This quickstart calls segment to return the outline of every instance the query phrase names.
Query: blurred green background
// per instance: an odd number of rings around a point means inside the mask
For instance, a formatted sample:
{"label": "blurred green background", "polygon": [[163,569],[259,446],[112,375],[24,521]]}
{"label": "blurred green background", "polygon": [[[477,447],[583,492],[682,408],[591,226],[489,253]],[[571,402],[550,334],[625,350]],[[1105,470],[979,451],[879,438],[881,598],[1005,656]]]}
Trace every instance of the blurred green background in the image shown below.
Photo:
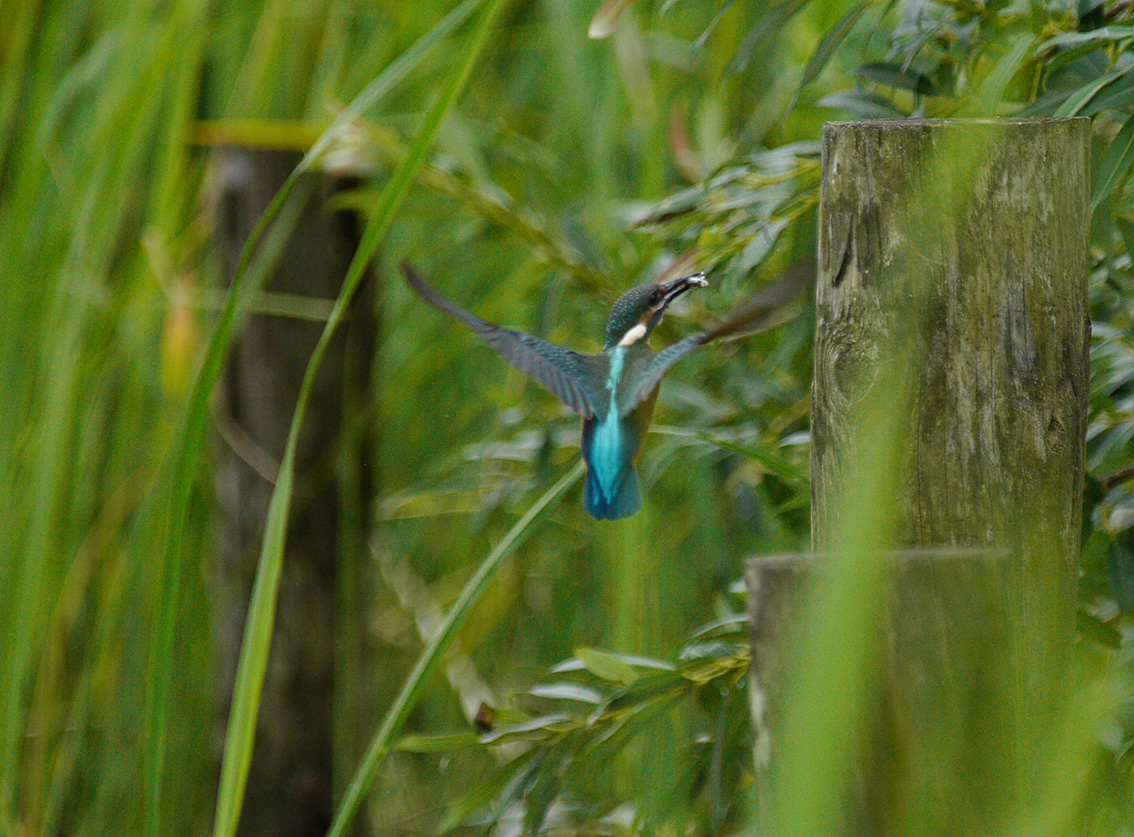
{"label": "blurred green background", "polygon": [[[665,319],[654,347],[685,336],[814,252],[821,123],[859,117],[1081,115],[1093,118],[1095,182],[1091,290],[1095,326],[1078,645],[1084,678],[1106,698],[1082,723],[1083,755],[1043,833],[1131,833],[1131,611],[1134,601],[1134,373],[1130,259],[1134,230],[1129,173],[1134,162],[1134,7],[1122,0],[805,2],[511,0],[489,19],[485,2],[452,31],[437,29],[453,3],[346,0],[246,3],[6,0],[0,18],[0,363],[0,600],[4,633],[0,691],[0,832],[19,834],[203,833],[213,826],[222,746],[216,701],[216,440],[208,407],[208,345],[218,361],[226,355],[215,170],[218,145],[308,152],[321,135],[328,143],[304,165],[348,183],[332,201],[370,223],[392,211],[371,263],[378,319],[371,413],[375,498],[356,580],[364,594],[358,691],[371,736],[443,613],[479,564],[578,458],[577,419],[465,331],[410,295],[398,277],[401,259],[417,263],[446,295],[483,317],[589,353],[599,350],[608,306],[623,291],[672,267],[709,270],[711,286]],[[646,507],[628,522],[598,524],[583,513],[578,483],[550,503],[461,624],[445,667],[408,714],[400,745],[378,763],[360,820],[362,833],[418,833],[528,813],[531,829],[732,832],[748,822],[752,779],[739,577],[744,556],[808,547],[808,416],[813,318],[808,304],[796,319],[764,334],[694,353],[667,379],[640,465]],[[554,749],[543,763],[523,747],[561,735],[595,695],[536,687],[564,660],[562,671],[627,686],[643,671],[670,672],[629,702],[634,716],[601,748]],[[479,741],[462,703],[488,693],[503,723],[533,721],[502,744]],[[407,74],[361,114],[331,125],[376,77],[408,54]],[[334,785],[339,799],[367,742],[339,740]],[[472,72],[450,106],[441,92],[468,58]],[[400,203],[393,191],[398,163],[411,181]],[[302,315],[325,320],[327,305],[299,303]],[[440,119],[434,137],[423,132],[434,104]]]}

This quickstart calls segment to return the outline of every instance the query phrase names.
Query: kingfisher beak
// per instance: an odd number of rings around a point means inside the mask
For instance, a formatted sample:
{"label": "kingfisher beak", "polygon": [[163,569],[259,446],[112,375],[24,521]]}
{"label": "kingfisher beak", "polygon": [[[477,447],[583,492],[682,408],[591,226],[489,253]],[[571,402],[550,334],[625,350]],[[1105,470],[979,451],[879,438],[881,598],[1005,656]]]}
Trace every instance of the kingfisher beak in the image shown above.
{"label": "kingfisher beak", "polygon": [[658,284],[663,293],[662,303],[660,307],[664,309],[677,298],[693,288],[704,287],[708,285],[704,272],[699,272]]}

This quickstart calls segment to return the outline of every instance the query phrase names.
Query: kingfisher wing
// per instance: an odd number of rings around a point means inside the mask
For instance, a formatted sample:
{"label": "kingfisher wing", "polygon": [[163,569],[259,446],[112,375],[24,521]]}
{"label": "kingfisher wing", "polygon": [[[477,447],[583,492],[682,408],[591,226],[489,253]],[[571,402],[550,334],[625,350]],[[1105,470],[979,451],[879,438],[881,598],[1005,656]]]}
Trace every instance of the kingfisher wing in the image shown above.
{"label": "kingfisher wing", "polygon": [[676,363],[696,349],[721,338],[746,336],[781,323],[785,320],[777,316],[781,309],[796,297],[814,271],[814,265],[809,260],[790,269],[785,277],[757,293],[723,319],[709,328],[680,340],[652,356],[644,373],[637,379],[635,387],[619,406],[620,414],[627,415],[654,391],[668,372]]}
{"label": "kingfisher wing", "polygon": [[603,357],[583,354],[556,345],[540,338],[486,322],[440,295],[410,264],[403,263],[402,268],[407,282],[413,291],[432,306],[468,325],[506,360],[516,368],[541,383],[573,410],[587,419],[606,412],[608,400],[602,388],[605,365]]}
{"label": "kingfisher wing", "polygon": [[619,414],[625,417],[653,393],[669,370],[680,360],[697,348],[708,342],[711,338],[706,338],[707,332],[700,332],[683,339],[652,356],[643,374],[635,380],[635,387],[628,392],[619,405]]}

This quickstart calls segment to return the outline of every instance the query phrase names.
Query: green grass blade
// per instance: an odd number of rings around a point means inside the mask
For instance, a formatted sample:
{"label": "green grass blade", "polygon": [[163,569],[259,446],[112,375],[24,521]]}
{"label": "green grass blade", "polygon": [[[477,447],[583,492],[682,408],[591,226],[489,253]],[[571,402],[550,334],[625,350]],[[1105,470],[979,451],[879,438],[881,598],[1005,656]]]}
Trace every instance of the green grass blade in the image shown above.
{"label": "green grass blade", "polygon": [[772,801],[775,834],[796,836],[837,833],[840,808],[846,788],[846,776],[863,728],[868,707],[876,649],[874,640],[880,632],[886,580],[883,552],[894,543],[893,520],[883,499],[894,496],[898,484],[907,399],[903,382],[888,388],[864,408],[859,424],[862,453],[844,484],[840,524],[831,542],[836,545],[822,572],[808,583],[804,619],[786,678],[785,711]]}
{"label": "green grass blade", "polygon": [[1110,196],[1116,185],[1122,182],[1134,164],[1134,117],[1130,117],[1114,139],[1100,168],[1097,183],[1091,205],[1092,214],[1104,200]]}
{"label": "green grass blade", "polygon": [[860,17],[870,6],[872,2],[863,2],[847,11],[843,16],[822,39],[812,55],[803,73],[796,95],[819,76],[835,52],[852,30]]}
{"label": "green grass blade", "polygon": [[560,498],[582,475],[585,465],[580,461],[569,473],[547,491],[512,528],[493,551],[487,556],[467,583],[431,642],[424,650],[385,716],[348,788],[327,837],[342,837],[354,817],[385,755],[389,752],[392,740],[423,693],[442,658],[467,616],[486,590],[506,557],[520,544],[542,512]]}
{"label": "green grass blade", "polygon": [[[26,691],[36,672],[35,661],[43,649],[45,621],[75,550],[67,523],[84,518],[90,497],[82,488],[100,478],[75,468],[89,413],[84,408],[93,400],[107,355],[89,345],[103,323],[102,315],[79,300],[96,288],[128,289],[133,281],[123,231],[130,226],[134,197],[152,172],[149,152],[167,117],[161,93],[169,88],[167,57],[175,54],[145,40],[157,27],[135,19],[122,23],[122,51],[105,68],[104,85],[83,104],[82,155],[71,170],[65,162],[73,145],[72,123],[55,119],[59,92],[75,77],[72,66],[58,82],[51,72],[73,62],[66,12],[47,14],[32,29],[37,51],[26,59],[35,68],[22,95],[23,127],[12,140],[13,168],[0,213],[11,231],[32,244],[16,244],[10,231],[0,234],[16,246],[5,246],[4,275],[21,275],[20,287],[34,288],[39,300],[27,306],[19,290],[5,295],[3,317],[23,320],[14,331],[34,365],[6,362],[29,382],[42,376],[43,392],[30,399],[10,397],[22,387],[9,377],[1,399],[30,407],[28,429],[17,432],[16,467],[24,451],[33,457],[25,510],[6,508],[23,533],[11,563],[16,574],[5,600],[5,624],[14,625],[12,653],[3,655],[0,682],[0,807],[9,810],[24,749]],[[62,203],[51,178],[42,179],[46,157],[60,161],[54,172],[65,183],[82,183]],[[172,4],[170,28],[187,29],[194,0]],[[24,797],[20,806],[32,820],[38,818],[40,800]],[[175,56],[188,67],[196,67],[193,50],[185,48]],[[54,217],[52,221],[38,218],[40,212]]]}
{"label": "green grass blade", "polygon": [[299,434],[320,362],[380,242],[388,228],[444,118],[464,86],[504,0],[493,0],[470,36],[440,95],[430,108],[407,155],[384,188],[350,266],[332,312],[311,357],[302,382],[278,478],[269,507],[267,523],[241,649],[224,752],[214,831],[217,837],[236,833],[254,742],[256,722],[269,652],[285,544],[296,448]]}
{"label": "green grass blade", "polygon": [[229,292],[208,347],[193,390],[173,467],[169,505],[169,519],[157,612],[157,622],[150,648],[151,671],[148,682],[143,774],[145,783],[147,835],[160,834],[161,788],[165,757],[169,689],[183,546],[189,501],[209,417],[209,400],[218,380],[235,325],[238,303],[243,300],[249,265],[257,245],[295,187],[300,175],[312,167],[345,125],[361,116],[401,82],[421,61],[428,51],[468,18],[484,0],[465,0],[373,80],[341,113],[313,145],[279,191],[254,228],[240,257]]}
{"label": "green grass blade", "polygon": [[1034,36],[1025,35],[1018,38],[1008,51],[998,61],[980,86],[979,93],[962,108],[961,115],[979,117],[994,117],[997,113],[997,109],[1002,102],[1009,83],[1027,57],[1032,54],[1037,40]]}
{"label": "green grass blade", "polygon": [[1056,118],[1067,118],[1077,116],[1102,90],[1127,74],[1129,68],[1122,68],[1106,74],[1082,86],[1069,96],[1053,115]]}

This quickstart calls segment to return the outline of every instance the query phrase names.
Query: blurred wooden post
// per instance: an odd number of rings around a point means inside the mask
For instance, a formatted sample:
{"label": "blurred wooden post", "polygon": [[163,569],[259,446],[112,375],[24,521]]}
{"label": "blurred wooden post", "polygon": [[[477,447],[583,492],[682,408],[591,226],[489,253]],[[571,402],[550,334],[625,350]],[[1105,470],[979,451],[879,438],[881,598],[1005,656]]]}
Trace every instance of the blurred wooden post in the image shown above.
{"label": "blurred wooden post", "polygon": [[[334,755],[353,767],[358,753],[341,752],[344,742],[357,748],[365,742],[360,729],[350,729],[359,709],[361,645],[365,632],[359,601],[364,538],[372,488],[366,408],[376,325],[371,281],[356,298],[348,325],[340,329],[321,366],[298,447],[295,484],[274,633],[240,829],[245,834],[302,835],[325,833],[332,813]],[[217,636],[218,658],[218,758],[225,730],[244,624],[270,497],[304,372],[359,239],[353,215],[327,210],[327,180],[313,174],[303,180],[258,251],[270,262],[264,292],[232,350],[215,410],[221,439],[216,470],[218,503]],[[218,248],[224,280],[231,281],[241,250],[258,219],[301,157],[297,153],[224,147],[217,152]]]}
{"label": "blurred wooden post", "polygon": [[[885,497],[897,548],[915,548],[889,556],[892,592],[876,649],[879,666],[870,724],[855,766],[857,790],[847,802],[847,834],[988,834],[991,811],[1005,811],[1003,793],[1025,806],[1041,797],[1032,763],[1065,684],[1073,625],[1084,466],[1089,328],[1086,292],[1090,180],[1088,119],[1063,120],[891,121],[827,124],[824,129],[812,434],[812,537],[817,552],[837,552],[854,521],[840,519],[843,498],[857,490],[868,427],[861,425],[868,404],[889,401],[909,419],[898,423],[895,490]],[[800,610],[801,579],[823,569],[823,557],[783,556],[749,562],[748,571],[753,638],[752,697],[757,726],[757,761],[773,776],[792,615]]]}

